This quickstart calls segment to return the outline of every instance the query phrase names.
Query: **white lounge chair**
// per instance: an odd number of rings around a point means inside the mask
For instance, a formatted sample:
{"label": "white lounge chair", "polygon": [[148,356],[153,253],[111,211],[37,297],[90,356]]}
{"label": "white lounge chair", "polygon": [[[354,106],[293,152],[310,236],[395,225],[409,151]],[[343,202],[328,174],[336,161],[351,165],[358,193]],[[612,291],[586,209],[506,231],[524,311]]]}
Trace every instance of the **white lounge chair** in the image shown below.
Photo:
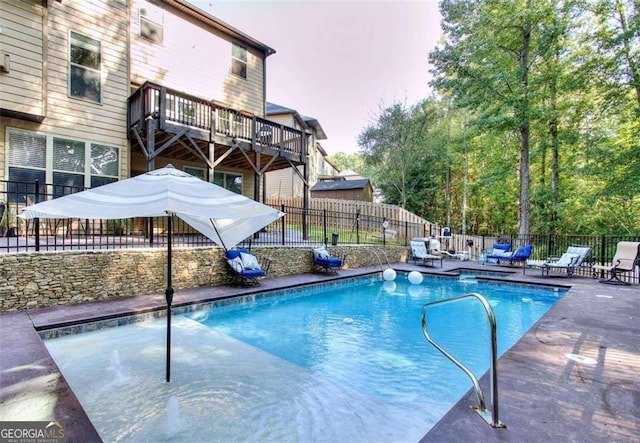
{"label": "white lounge chair", "polygon": [[568,277],[571,277],[576,269],[583,265],[592,250],[592,246],[571,246],[559,257],[548,257],[546,261],[538,260],[527,260],[526,264],[523,269],[523,274],[525,274],[527,268],[537,268],[541,270],[541,276],[549,276],[549,272],[553,269],[560,270],[566,270]]}
{"label": "white lounge chair", "polygon": [[617,243],[616,252],[612,260],[611,265],[592,265],[593,274],[593,278],[597,278],[599,272],[610,272],[610,278],[605,280],[600,280],[601,283],[616,284],[630,284],[621,280],[619,274],[633,271],[640,252],[640,242],[629,242],[623,241]]}
{"label": "white lounge chair", "polygon": [[457,259],[463,261],[470,260],[471,256],[469,251],[452,252],[442,249],[440,241],[435,238],[431,238],[429,241],[429,253],[440,257]]}
{"label": "white lounge chair", "polygon": [[414,263],[421,262],[421,264],[426,265],[430,262],[432,266],[436,260],[440,260],[441,266],[442,268],[442,256],[435,255],[428,253],[425,242],[416,240],[412,240],[409,242],[410,250],[410,259],[414,261]]}

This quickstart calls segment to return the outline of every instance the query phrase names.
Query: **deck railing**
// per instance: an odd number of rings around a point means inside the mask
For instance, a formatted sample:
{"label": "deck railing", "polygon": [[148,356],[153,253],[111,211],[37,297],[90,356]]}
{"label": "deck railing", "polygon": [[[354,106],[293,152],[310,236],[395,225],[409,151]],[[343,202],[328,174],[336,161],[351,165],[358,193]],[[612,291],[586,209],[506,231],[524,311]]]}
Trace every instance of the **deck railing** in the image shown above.
{"label": "deck railing", "polygon": [[[444,250],[469,251],[472,259],[478,259],[484,250],[492,247],[495,242],[509,242],[514,249],[525,244],[533,245],[532,259],[545,259],[551,256],[560,256],[570,246],[587,245],[593,248],[584,265],[575,271],[575,276],[591,276],[591,264],[610,264],[619,241],[640,241],[640,236],[599,234],[595,235],[562,234],[558,235],[535,234],[523,236],[509,234],[493,235],[476,235],[451,232],[444,237],[432,225],[362,213],[358,210],[351,212],[278,205],[271,205],[287,214],[245,240],[241,245],[316,246],[321,244],[346,245],[368,244],[379,245],[407,245],[409,240],[418,237],[436,237]],[[166,247],[167,220],[163,217],[151,219],[101,220],[79,219],[39,220],[26,221],[18,217],[22,208],[28,205],[82,190],[77,188],[33,182],[0,181],[0,253],[7,253],[88,249],[110,249],[148,247]],[[174,218],[174,242],[175,246],[194,247],[214,246],[213,242],[200,234],[181,220]],[[623,280],[636,284],[640,282],[640,271],[637,265],[635,271],[623,274]]]}
{"label": "deck railing", "polygon": [[185,125],[218,135],[250,143],[254,146],[275,156],[283,153],[297,156],[302,160],[306,155],[306,133],[254,115],[250,113],[231,108],[214,101],[210,101],[159,85],[147,81],[129,97],[128,105],[129,109],[128,118],[129,128],[139,125],[147,118],[158,119],[160,129],[166,129],[167,123]]}

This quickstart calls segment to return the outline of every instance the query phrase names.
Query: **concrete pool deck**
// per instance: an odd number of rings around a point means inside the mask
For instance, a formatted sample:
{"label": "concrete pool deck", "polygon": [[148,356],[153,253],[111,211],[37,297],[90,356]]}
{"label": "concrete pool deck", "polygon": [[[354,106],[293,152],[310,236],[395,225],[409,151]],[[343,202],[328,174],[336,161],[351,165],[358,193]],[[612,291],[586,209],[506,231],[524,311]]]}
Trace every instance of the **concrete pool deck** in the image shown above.
{"label": "concrete pool deck", "polygon": [[[536,283],[571,287],[566,295],[513,347],[502,356],[498,362],[500,419],[508,428],[495,430],[470,408],[478,404],[475,393],[470,390],[421,441],[427,442],[480,441],[531,442],[640,442],[640,286],[608,286],[586,277],[539,277],[539,271],[523,276],[522,269],[479,265],[475,263],[446,260],[442,267],[424,267],[401,263],[395,264],[394,269],[440,274],[456,268],[474,268],[486,271],[512,271],[505,281]],[[48,353],[36,330],[91,320],[162,309],[165,304],[163,293],[72,305],[0,314],[0,421],[56,420],[63,424],[67,442],[97,442],[101,439]],[[240,288],[228,286],[207,287],[176,291],[174,306],[328,280],[335,277],[316,274],[304,274],[289,277],[264,279],[258,288]],[[377,267],[342,270],[337,278],[366,274],[381,270]],[[486,376],[481,379],[487,406],[492,408],[489,383]]]}

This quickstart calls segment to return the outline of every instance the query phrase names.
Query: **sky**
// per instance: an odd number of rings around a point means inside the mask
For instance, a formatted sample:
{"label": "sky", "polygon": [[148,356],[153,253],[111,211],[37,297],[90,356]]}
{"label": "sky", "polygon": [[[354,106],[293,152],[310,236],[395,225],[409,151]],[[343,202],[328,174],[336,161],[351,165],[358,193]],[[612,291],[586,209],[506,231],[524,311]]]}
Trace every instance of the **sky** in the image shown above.
{"label": "sky", "polygon": [[410,106],[430,94],[428,53],[435,48],[441,34],[437,0],[390,1],[372,0],[367,1],[357,0],[329,1],[325,0],[224,0],[188,0],[194,5],[274,49],[276,53],[267,58],[267,101],[297,110],[300,114],[316,118],[324,129],[328,139],[319,141],[330,156],[338,152],[354,153],[358,151],[357,138],[364,128],[375,122],[380,110],[397,102]]}

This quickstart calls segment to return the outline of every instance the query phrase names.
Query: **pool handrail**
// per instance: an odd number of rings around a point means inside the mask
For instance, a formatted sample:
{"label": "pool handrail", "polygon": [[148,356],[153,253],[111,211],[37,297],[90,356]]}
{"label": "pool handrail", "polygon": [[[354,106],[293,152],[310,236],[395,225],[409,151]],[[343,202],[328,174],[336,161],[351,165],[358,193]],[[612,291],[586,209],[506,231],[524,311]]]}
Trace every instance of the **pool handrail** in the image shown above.
{"label": "pool handrail", "polygon": [[[472,381],[479,405],[473,409],[489,424],[495,428],[506,428],[506,425],[500,422],[499,417],[498,386],[497,361],[497,345],[496,322],[495,314],[487,300],[481,295],[477,293],[470,293],[462,295],[430,302],[423,305],[421,319],[422,330],[426,340],[462,370]],[[427,323],[427,318],[426,311],[431,306],[448,303],[461,300],[466,298],[474,298],[481,302],[487,314],[490,326],[491,356],[491,375],[490,379],[491,385],[491,394],[492,412],[489,416],[487,412],[483,391],[476,376],[463,364],[434,341],[429,334]]]}

